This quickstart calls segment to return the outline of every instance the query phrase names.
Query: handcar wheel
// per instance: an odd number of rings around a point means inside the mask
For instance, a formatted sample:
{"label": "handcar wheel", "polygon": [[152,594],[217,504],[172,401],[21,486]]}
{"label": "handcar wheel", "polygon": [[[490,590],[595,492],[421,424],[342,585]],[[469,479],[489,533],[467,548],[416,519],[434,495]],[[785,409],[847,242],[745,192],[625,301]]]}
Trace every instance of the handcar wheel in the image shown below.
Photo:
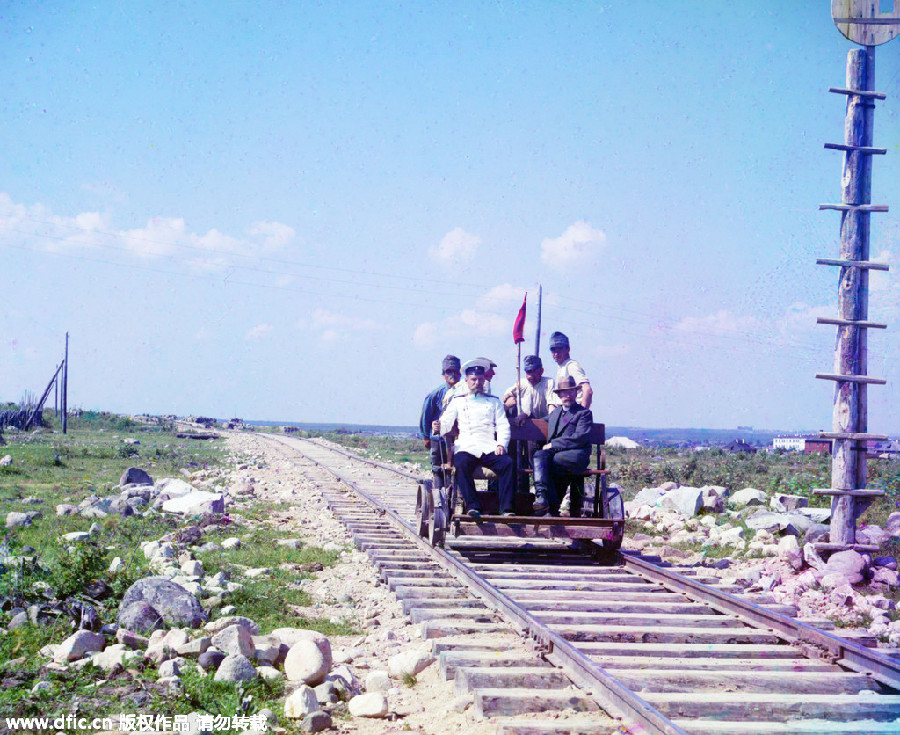
{"label": "handcar wheel", "polygon": [[430,542],[433,547],[443,547],[445,538],[445,516],[443,510],[439,507],[434,509],[433,516],[429,524],[429,538]]}
{"label": "handcar wheel", "polygon": [[624,505],[620,486],[616,484],[610,484],[604,489],[603,504],[604,518],[611,520],[624,520]]}
{"label": "handcar wheel", "polygon": [[432,495],[431,490],[431,481],[426,480],[418,485],[416,503],[416,523],[419,536],[426,539],[429,535],[429,521],[432,515],[431,510],[433,506],[431,499]]}

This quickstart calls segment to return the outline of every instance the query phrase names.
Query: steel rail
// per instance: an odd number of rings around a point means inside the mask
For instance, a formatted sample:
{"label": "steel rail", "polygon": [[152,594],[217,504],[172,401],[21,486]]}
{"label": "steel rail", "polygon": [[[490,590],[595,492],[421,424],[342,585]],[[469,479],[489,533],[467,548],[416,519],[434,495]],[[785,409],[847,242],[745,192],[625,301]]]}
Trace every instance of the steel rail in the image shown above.
{"label": "steel rail", "polygon": [[[627,721],[629,728],[642,735],[690,735],[591,660],[559,634],[555,633],[458,559],[442,549],[433,547],[399,514],[373,497],[353,481],[277,437],[271,437],[328,472],[353,490],[381,515],[389,516],[420,549],[435,560],[445,571],[471,591],[506,621],[523,630],[534,640],[547,660],[563,669],[595,702],[612,715]],[[316,443],[321,447],[345,456],[371,464],[377,463]],[[418,481],[423,479],[399,471],[387,465],[378,465],[394,473],[404,474]]]}
{"label": "steel rail", "polygon": [[[592,661],[564,638],[533,617],[512,600],[480,577],[457,558],[440,549],[433,548],[405,519],[338,472],[291,446],[294,451],[326,470],[352,489],[379,513],[389,515],[419,548],[434,559],[446,572],[470,590],[495,612],[531,637],[547,660],[560,667],[603,708],[627,721],[641,733],[664,733],[668,735],[684,735],[685,731]],[[863,646],[802,623],[794,619],[716,589],[627,553],[619,552],[619,558],[625,571],[683,594],[723,614],[735,615],[750,626],[775,633],[811,658],[822,659],[868,675],[891,688],[900,689],[900,661],[881,655]],[[316,442],[317,446],[344,456],[351,460],[373,465],[421,483],[422,478],[382,463]]]}
{"label": "steel rail", "polygon": [[771,630],[800,645],[807,654],[819,658],[825,658],[833,662],[839,661],[860,673],[867,673],[882,683],[900,690],[900,662],[881,655],[863,646],[812,627],[794,619],[705,585],[670,570],[665,569],[626,553],[620,553],[625,568],[643,577],[680,592],[721,612],[739,616],[755,627]]}

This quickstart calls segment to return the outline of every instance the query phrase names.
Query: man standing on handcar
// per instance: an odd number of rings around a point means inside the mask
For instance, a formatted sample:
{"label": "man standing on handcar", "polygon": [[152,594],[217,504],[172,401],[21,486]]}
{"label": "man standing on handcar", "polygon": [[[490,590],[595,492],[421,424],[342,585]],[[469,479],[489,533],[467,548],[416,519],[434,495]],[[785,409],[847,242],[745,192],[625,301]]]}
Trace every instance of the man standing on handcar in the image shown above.
{"label": "man standing on handcar", "polygon": [[442,437],[433,442],[431,438],[433,422],[441,415],[443,396],[454,387],[460,381],[460,359],[448,353],[442,361],[442,376],[445,382],[426,396],[420,417],[419,432],[424,442],[425,448],[430,450],[433,479],[436,487],[444,487],[448,484],[449,473],[443,469],[443,465],[448,461],[446,444]]}

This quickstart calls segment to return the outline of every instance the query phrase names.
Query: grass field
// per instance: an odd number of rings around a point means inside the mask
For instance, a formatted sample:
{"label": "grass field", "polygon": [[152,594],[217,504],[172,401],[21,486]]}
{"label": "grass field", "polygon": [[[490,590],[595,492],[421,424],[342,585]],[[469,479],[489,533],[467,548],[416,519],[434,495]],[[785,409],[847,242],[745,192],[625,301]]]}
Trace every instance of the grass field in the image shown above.
{"label": "grass field", "polygon": [[[108,496],[126,469],[138,466],[154,478],[183,477],[183,472],[224,467],[230,458],[222,440],[205,441],[177,438],[173,425],[151,425],[100,412],[87,412],[70,421],[66,436],[53,424],[28,434],[4,429],[7,446],[0,446],[0,457],[10,455],[12,464],[0,468],[0,520],[12,512],[37,511],[42,515],[30,526],[4,530],[0,547],[0,609],[6,622],[12,609],[41,606],[41,624],[27,624],[0,636],[0,716],[45,716],[65,714],[76,700],[80,717],[103,716],[122,712],[163,712],[170,715],[202,710],[214,714],[258,711],[283,697],[283,684],[260,681],[245,685],[219,683],[189,672],[183,678],[184,692],[175,694],[157,685],[155,667],[125,672],[98,687],[99,674],[90,669],[47,672],[38,651],[48,643],[58,643],[73,633],[70,617],[61,609],[71,597],[95,606],[103,623],[115,622],[117,607],[126,589],[135,581],[152,573],[139,545],[185,526],[188,522],[153,512],[142,516],[89,518],[79,515],[56,516],[55,506],[63,503],[77,505],[88,496]],[[357,634],[353,626],[317,617],[302,582],[315,574],[304,570],[334,565],[339,553],[310,546],[295,549],[275,545],[274,538],[284,536],[266,524],[273,507],[259,503],[242,508],[240,516],[227,516],[203,537],[204,542],[237,535],[243,539],[239,549],[197,553],[208,575],[227,570],[244,585],[224,601],[237,608],[237,613],[258,621],[263,632],[279,627],[305,627],[331,635]],[[87,530],[96,523],[95,533],[88,542],[60,542],[63,534]],[[238,577],[243,567],[271,567],[271,574],[252,579]],[[120,571],[109,573],[110,562],[117,556],[124,562]],[[45,691],[32,691],[37,682],[47,682]]]}

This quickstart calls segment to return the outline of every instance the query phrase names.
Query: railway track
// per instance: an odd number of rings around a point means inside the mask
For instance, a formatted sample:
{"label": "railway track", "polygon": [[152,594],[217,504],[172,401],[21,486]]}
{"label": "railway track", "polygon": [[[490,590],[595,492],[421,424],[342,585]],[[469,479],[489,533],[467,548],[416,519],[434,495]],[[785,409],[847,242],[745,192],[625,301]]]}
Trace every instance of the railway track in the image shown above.
{"label": "railway track", "polygon": [[[791,618],[784,606],[754,604],[692,569],[666,569],[636,555],[623,552],[614,566],[602,566],[582,551],[556,540],[503,537],[448,537],[445,549],[434,549],[420,536],[414,520],[418,477],[311,440],[262,434],[288,456],[301,457],[341,484],[327,483],[326,502],[352,533],[357,545],[369,555],[413,622],[422,623],[424,637],[433,641],[443,676],[454,681],[456,693],[472,695],[476,717],[496,717],[501,735],[536,735],[540,733],[690,733],[694,735],[736,735],[750,733],[900,733],[900,662]],[[532,645],[523,651],[523,635]]]}

